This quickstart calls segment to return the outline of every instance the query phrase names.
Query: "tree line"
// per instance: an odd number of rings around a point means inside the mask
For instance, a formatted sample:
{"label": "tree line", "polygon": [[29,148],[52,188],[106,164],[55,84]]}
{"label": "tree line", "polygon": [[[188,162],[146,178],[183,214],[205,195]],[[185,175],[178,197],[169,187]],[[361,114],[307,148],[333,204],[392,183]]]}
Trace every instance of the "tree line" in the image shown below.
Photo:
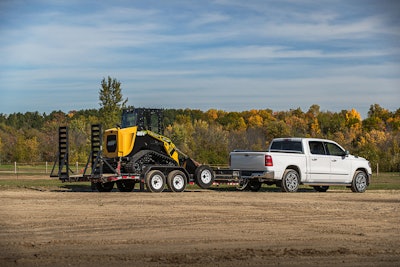
{"label": "tree line", "polygon": [[[400,165],[400,108],[395,111],[389,111],[378,104],[370,105],[367,119],[362,120],[360,114],[354,109],[337,112],[321,111],[319,105],[312,105],[307,111],[303,111],[299,108],[286,111],[275,111],[268,109],[234,112],[212,109],[205,111],[194,109],[164,109],[164,135],[168,137],[184,152],[200,162],[211,164],[227,164],[230,151],[235,149],[256,150],[266,150],[271,140],[277,137],[312,137],[332,139],[354,154],[367,158],[372,163],[373,169],[378,163],[380,171],[399,171]],[[7,114],[0,114],[0,162],[33,162],[54,161],[58,147],[58,127],[68,125],[70,136],[70,162],[85,162],[90,152],[90,128],[92,124],[106,122],[106,129],[119,123],[119,114],[124,105],[119,105],[111,111],[104,108],[73,111],[66,113],[59,111],[54,111],[49,114],[33,112]],[[115,112],[110,121],[111,116],[106,116],[111,112]]]}
{"label": "tree line", "polygon": [[[167,109],[163,111],[164,135],[170,138],[180,150],[200,162],[210,164],[227,164],[230,151],[235,149],[252,150],[266,150],[271,140],[277,137],[312,137],[332,139],[336,141],[352,153],[366,158],[371,161],[373,167],[379,164],[381,171],[398,171],[400,167],[400,108],[392,112],[382,107],[378,104],[371,105],[366,119],[362,120],[360,115],[355,109],[338,112],[320,111],[320,107],[314,103],[305,113],[299,108],[286,111],[274,111],[270,109],[254,110],[238,112],[230,112],[214,109],[203,111],[195,109]],[[102,79],[99,94],[100,108],[66,112],[54,111],[47,115],[36,112],[5,114],[0,114],[0,162],[34,162],[53,161],[57,155],[58,143],[58,126],[68,126],[70,147],[69,158],[71,162],[86,162],[89,154],[91,145],[90,138],[91,125],[101,123],[105,130],[120,124],[120,116],[128,100],[123,98],[121,84],[117,79],[109,77]]]}

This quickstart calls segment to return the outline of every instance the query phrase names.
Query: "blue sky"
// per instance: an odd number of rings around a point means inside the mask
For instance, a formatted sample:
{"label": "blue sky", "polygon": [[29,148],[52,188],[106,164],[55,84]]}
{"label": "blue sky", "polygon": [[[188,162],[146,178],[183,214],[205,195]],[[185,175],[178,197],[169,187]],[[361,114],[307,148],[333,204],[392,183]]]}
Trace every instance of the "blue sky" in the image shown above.
{"label": "blue sky", "polygon": [[239,111],[268,108],[277,111],[300,108],[305,112],[313,104],[319,104],[322,111],[337,111],[355,108],[365,118],[370,105],[376,103],[392,111],[400,108],[400,1],[379,0],[341,1],[285,0],[224,0],[148,1],[18,0],[1,0],[0,5],[0,113],[7,114],[17,112],[36,111],[49,113],[55,110],[64,111],[99,108],[98,94],[103,77],[111,76],[121,81],[123,95],[129,99],[128,104],[142,107],[208,109],[214,108],[229,111]]}

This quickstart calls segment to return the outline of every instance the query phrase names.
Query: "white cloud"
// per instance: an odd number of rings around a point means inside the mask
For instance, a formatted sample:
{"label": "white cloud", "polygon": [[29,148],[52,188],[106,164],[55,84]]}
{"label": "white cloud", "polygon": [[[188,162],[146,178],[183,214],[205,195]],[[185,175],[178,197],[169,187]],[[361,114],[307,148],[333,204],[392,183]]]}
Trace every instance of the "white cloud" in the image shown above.
{"label": "white cloud", "polygon": [[194,27],[200,27],[206,25],[218,23],[223,22],[230,20],[230,18],[229,16],[218,13],[208,13],[206,14],[202,14],[198,17],[193,19],[190,23],[191,26]]}
{"label": "white cloud", "polygon": [[400,55],[400,51],[392,50],[384,50],[380,51],[376,50],[361,50],[351,51],[335,52],[329,51],[325,52],[320,50],[298,49],[282,46],[255,46],[233,47],[227,47],[210,49],[203,51],[197,51],[192,54],[186,56],[186,60],[206,60],[227,59],[258,60],[262,60],[276,58],[343,58],[366,57],[373,57],[394,55]]}

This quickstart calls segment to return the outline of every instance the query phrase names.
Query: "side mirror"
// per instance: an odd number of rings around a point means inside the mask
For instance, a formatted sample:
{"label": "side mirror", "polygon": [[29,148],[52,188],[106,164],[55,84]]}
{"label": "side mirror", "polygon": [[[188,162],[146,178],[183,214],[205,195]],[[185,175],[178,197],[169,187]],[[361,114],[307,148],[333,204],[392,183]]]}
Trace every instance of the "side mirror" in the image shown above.
{"label": "side mirror", "polygon": [[344,156],[346,157],[350,155],[349,151],[347,150],[346,149]]}

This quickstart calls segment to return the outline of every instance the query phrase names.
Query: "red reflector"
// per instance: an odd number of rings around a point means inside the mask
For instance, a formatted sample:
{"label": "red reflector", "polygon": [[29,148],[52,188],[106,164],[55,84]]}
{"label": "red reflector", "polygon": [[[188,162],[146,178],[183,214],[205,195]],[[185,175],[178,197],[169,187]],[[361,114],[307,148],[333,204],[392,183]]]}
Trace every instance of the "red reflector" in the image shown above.
{"label": "red reflector", "polygon": [[272,156],[268,155],[265,155],[265,166],[273,166]]}

